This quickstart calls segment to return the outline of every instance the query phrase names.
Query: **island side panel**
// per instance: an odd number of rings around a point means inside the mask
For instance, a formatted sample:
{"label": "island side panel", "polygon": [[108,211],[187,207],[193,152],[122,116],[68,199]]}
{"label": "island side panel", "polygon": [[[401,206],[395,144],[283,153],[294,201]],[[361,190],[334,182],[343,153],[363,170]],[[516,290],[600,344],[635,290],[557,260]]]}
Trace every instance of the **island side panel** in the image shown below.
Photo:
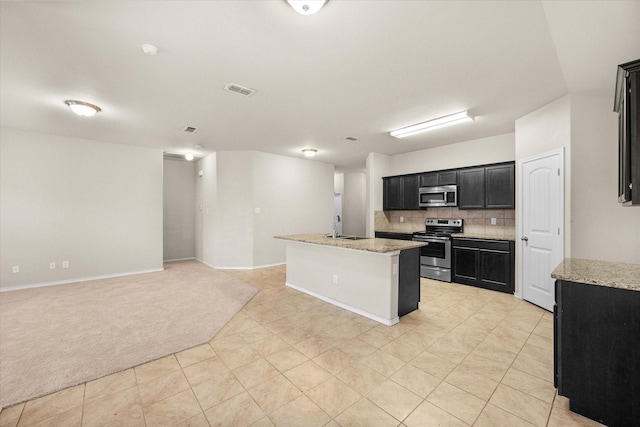
{"label": "island side panel", "polygon": [[[364,312],[373,316],[366,316],[390,325],[398,321],[398,272],[399,253],[379,253],[353,250],[288,241],[287,246],[287,284],[316,294]],[[334,275],[337,275],[338,283],[334,285]]]}
{"label": "island side panel", "polygon": [[401,251],[399,262],[399,292],[398,315],[401,317],[419,308],[420,298],[420,252],[419,248],[415,248]]}

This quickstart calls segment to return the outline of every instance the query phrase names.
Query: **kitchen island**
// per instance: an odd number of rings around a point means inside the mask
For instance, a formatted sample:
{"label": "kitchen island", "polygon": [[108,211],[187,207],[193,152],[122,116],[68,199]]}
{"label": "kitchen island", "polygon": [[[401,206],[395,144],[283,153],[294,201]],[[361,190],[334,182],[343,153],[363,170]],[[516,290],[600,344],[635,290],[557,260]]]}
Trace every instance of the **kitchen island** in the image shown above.
{"label": "kitchen island", "polygon": [[567,258],[553,271],[552,277],[556,279],[554,317],[554,365],[555,383],[559,395],[569,398],[569,410],[609,426],[626,426],[639,425],[640,415],[640,265],[614,262]]}
{"label": "kitchen island", "polygon": [[419,249],[427,243],[375,238],[349,238],[335,239],[322,234],[301,234],[297,235],[276,236],[276,238],[285,240],[287,244],[286,252],[287,274],[286,285],[335,305],[389,326],[398,323],[399,317],[417,309],[420,298]]}

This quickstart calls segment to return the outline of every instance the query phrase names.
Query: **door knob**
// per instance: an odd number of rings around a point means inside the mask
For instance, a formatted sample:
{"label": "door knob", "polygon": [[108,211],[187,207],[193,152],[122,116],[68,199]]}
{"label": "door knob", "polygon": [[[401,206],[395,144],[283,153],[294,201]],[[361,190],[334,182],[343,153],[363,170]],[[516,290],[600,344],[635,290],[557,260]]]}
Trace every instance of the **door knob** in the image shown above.
{"label": "door knob", "polygon": [[528,237],[524,236],[520,238],[522,239],[520,240],[524,241],[528,241]]}

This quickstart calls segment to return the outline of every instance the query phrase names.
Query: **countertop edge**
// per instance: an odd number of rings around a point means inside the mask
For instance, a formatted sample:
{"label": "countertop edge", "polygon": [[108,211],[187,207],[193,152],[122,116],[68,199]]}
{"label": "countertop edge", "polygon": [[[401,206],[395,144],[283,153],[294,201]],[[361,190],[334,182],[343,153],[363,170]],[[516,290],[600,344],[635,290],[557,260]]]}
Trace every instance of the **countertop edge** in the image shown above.
{"label": "countertop edge", "polygon": [[363,252],[376,253],[384,255],[392,255],[397,254],[403,250],[413,249],[428,245],[424,242],[407,241],[391,239],[377,238],[367,238],[359,240],[346,240],[325,238],[322,233],[313,234],[274,236],[274,238],[292,242],[301,243],[359,251]]}
{"label": "countertop edge", "polygon": [[635,291],[640,291],[640,264],[635,264],[597,260],[570,258],[566,258],[552,271],[551,276],[553,279],[613,288]]}

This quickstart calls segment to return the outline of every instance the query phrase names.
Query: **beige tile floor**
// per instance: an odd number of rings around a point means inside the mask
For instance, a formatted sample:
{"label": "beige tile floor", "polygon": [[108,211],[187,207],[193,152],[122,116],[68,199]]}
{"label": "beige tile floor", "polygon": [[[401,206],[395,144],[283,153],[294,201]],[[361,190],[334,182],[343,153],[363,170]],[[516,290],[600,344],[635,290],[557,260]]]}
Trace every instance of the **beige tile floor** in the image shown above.
{"label": "beige tile floor", "polygon": [[598,424],[568,411],[567,399],[557,396],[553,387],[552,314],[509,295],[465,286],[422,279],[422,299],[420,309],[402,318],[399,324],[390,328],[285,287],[285,270],[284,266],[250,271],[230,272],[262,290],[208,343],[119,373],[2,410],[0,414],[0,427],[31,426],[402,426],[589,426]]}

